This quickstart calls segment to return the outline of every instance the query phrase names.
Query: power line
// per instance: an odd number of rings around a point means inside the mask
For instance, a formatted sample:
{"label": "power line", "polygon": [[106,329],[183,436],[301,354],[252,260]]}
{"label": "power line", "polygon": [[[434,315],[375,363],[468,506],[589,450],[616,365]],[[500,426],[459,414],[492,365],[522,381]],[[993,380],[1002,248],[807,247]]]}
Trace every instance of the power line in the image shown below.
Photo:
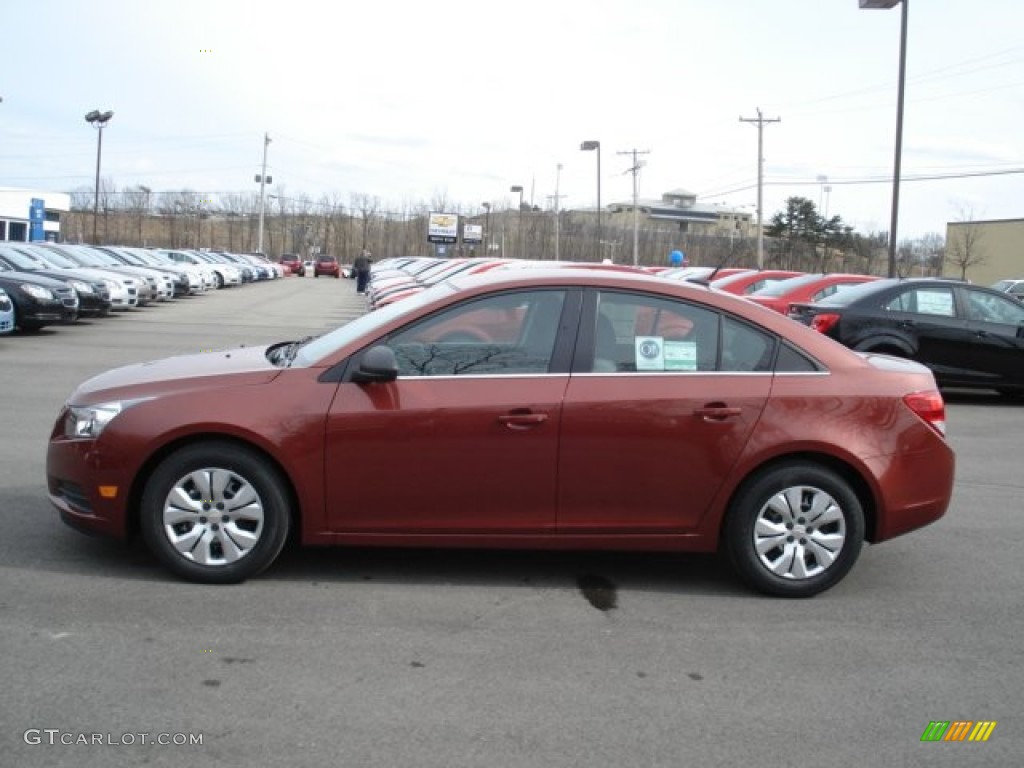
{"label": "power line", "polygon": [[[901,181],[906,182],[943,180],[1011,175],[1024,173],[1024,168],[1014,168],[1002,170],[914,175],[907,175],[901,176]],[[891,176],[880,176],[849,179],[837,179],[829,177],[829,185],[858,185],[882,183],[891,183]],[[792,186],[819,185],[818,180],[802,179],[781,179],[764,181],[764,186]],[[757,184],[753,183],[720,191],[698,195],[703,199],[722,197],[756,188]]]}

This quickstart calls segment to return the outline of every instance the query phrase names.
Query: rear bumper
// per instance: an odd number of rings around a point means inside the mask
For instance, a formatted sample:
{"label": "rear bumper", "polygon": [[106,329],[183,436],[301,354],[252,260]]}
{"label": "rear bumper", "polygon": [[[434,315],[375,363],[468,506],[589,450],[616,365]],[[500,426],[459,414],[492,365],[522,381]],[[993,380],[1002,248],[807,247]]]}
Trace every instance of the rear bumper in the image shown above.
{"label": "rear bumper", "polygon": [[870,461],[876,477],[884,477],[883,485],[886,490],[879,502],[873,534],[868,539],[875,543],[899,536],[937,521],[946,513],[952,496],[955,468],[955,455],[946,442],[936,436],[935,446],[930,450],[912,452]]}

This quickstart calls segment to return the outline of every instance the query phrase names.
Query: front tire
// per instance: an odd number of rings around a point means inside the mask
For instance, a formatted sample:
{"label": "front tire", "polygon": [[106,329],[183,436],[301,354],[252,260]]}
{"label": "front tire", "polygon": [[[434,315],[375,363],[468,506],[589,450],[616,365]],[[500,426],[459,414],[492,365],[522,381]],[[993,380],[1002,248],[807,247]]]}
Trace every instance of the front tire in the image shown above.
{"label": "front tire", "polygon": [[864,515],[860,501],[847,482],[833,471],[813,463],[793,462],[774,467],[755,475],[743,484],[729,508],[724,529],[724,543],[733,566],[743,581],[755,590],[774,596],[801,598],[813,596],[834,586],[849,572],[858,557],[864,537]]}
{"label": "front tire", "polygon": [[190,581],[212,584],[238,583],[258,574],[274,561],[283,547],[289,531],[289,505],[284,483],[276,467],[256,451],[232,443],[212,441],[187,446],[173,453],[159,464],[146,483],[141,502],[140,525],[145,541],[156,557],[173,573]]}

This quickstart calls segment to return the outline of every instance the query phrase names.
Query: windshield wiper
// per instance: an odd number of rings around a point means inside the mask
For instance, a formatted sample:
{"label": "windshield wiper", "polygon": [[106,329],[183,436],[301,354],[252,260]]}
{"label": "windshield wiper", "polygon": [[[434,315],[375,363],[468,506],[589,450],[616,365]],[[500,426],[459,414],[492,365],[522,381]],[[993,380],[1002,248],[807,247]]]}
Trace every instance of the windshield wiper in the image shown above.
{"label": "windshield wiper", "polygon": [[289,367],[294,360],[300,348],[313,339],[318,337],[315,335],[310,335],[289,343],[284,349],[279,356],[284,367]]}

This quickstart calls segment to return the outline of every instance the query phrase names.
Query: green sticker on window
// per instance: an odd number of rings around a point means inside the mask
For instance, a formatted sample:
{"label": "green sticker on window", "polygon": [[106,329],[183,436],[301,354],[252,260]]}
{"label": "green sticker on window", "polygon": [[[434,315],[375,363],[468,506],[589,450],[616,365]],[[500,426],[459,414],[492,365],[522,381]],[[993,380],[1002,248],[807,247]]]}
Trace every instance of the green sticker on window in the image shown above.
{"label": "green sticker on window", "polygon": [[697,371],[697,343],[692,341],[666,341],[663,345],[664,371]]}

